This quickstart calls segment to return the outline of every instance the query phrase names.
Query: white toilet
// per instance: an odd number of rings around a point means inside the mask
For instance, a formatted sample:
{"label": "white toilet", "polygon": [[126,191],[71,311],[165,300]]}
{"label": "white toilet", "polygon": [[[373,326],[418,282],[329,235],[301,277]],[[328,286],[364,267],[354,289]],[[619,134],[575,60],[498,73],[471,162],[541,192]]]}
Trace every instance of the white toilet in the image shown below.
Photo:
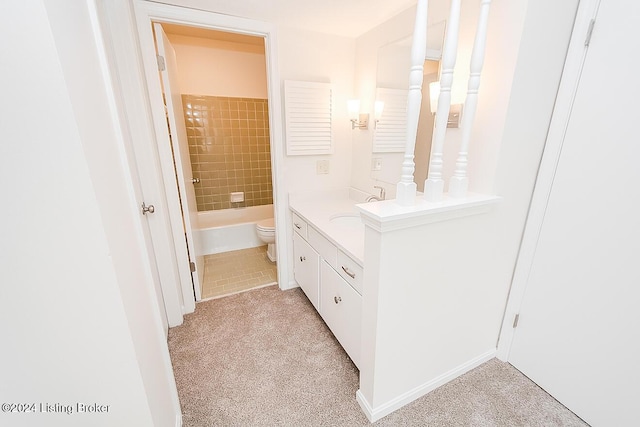
{"label": "white toilet", "polygon": [[258,237],[264,242],[268,244],[267,256],[271,262],[276,262],[276,254],[275,231],[275,227],[274,218],[268,218],[260,221],[256,223],[256,229]]}

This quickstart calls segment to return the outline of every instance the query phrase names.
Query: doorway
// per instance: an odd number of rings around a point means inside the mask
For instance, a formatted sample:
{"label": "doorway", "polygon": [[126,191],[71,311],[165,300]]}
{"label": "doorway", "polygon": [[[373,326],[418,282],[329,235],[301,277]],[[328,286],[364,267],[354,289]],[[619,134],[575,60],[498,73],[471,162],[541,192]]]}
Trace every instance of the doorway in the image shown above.
{"label": "doorway", "polygon": [[[267,244],[256,233],[257,226],[273,219],[273,193],[266,62],[264,37],[254,36],[173,24],[153,23],[157,54],[163,61],[162,80],[172,145],[180,198],[185,226],[190,222],[192,230],[185,230],[186,237],[192,234],[195,247],[188,242],[188,248],[195,250],[198,275],[193,275],[196,300],[213,298],[277,283],[275,256],[267,252]],[[168,87],[181,95],[169,105]],[[163,75],[169,72],[176,74],[171,79]]]}
{"label": "doorway", "polygon": [[[264,42],[267,76],[269,141],[283,141],[282,120],[279,77],[275,55],[276,48],[275,31],[271,24],[200,11],[139,0],[135,5],[137,32],[141,52],[136,52],[136,48],[115,40],[114,49],[123,64],[119,70],[122,80],[124,102],[140,105],[141,97],[147,98],[147,107],[127,111],[127,123],[136,130],[152,127],[151,143],[140,138],[132,143],[143,145],[135,153],[136,163],[153,163],[155,155],[162,173],[156,173],[156,180],[164,183],[166,200],[171,214],[169,226],[165,227],[165,233],[173,237],[173,256],[159,259],[158,263],[164,265],[178,262],[178,286],[182,291],[184,304],[177,298],[165,298],[165,307],[179,307],[183,314],[189,312],[187,303],[196,301],[193,282],[203,270],[197,268],[193,276],[190,266],[192,255],[199,252],[189,249],[185,240],[185,232],[187,228],[183,222],[189,215],[183,217],[176,182],[176,170],[171,152],[161,84],[158,78],[158,65],[152,28],[153,23],[177,25],[259,37]],[[279,201],[286,201],[286,187],[278,168],[283,167],[284,153],[280,144],[272,143],[270,147],[270,161],[272,169],[273,218],[276,230],[286,230],[286,206]],[[278,282],[281,289],[289,288],[289,259],[286,233],[278,232],[275,237],[278,248],[276,265]],[[131,70],[132,62],[141,56],[144,68],[141,73],[144,77],[136,81]],[[186,173],[182,174],[183,183],[190,185],[193,177]],[[193,219],[191,224],[197,224],[197,219]],[[176,279],[164,277],[170,282]],[[175,326],[182,321],[169,324]],[[197,207],[192,210],[197,213]]]}

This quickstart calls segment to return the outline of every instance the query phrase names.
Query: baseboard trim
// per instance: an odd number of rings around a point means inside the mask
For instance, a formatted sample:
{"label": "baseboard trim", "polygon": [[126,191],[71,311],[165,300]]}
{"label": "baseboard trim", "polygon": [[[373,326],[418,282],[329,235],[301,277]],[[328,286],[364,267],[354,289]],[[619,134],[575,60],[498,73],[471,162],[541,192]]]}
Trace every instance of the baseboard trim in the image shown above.
{"label": "baseboard trim", "polygon": [[380,418],[374,418],[374,411],[369,403],[362,393],[359,388],[356,393],[356,399],[362,410],[366,416],[368,420],[372,423],[378,420]]}
{"label": "baseboard trim", "polygon": [[294,280],[290,280],[288,284],[285,285],[284,282],[280,288],[282,290],[288,290],[293,289],[299,287],[298,283]]}
{"label": "baseboard trim", "polygon": [[176,414],[176,421],[175,426],[178,427],[182,427],[183,423],[181,411]]}
{"label": "baseboard trim", "polygon": [[371,423],[375,422],[398,409],[419,398],[476,367],[495,357],[496,350],[492,349],[431,380],[395,398],[380,406],[373,408],[362,393],[360,389],[356,392],[356,399],[368,419]]}

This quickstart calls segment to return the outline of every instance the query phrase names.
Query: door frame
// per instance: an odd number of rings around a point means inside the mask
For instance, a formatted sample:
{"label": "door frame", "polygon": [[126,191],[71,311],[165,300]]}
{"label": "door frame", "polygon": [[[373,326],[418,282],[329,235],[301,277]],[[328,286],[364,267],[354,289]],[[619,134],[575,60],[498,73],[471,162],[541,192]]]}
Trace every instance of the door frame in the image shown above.
{"label": "door frame", "polygon": [[[137,0],[134,4],[137,32],[139,39],[141,59],[146,70],[156,70],[155,46],[153,40],[152,23],[168,23],[250,35],[264,38],[267,75],[272,173],[275,226],[280,232],[276,232],[278,284],[284,290],[289,282],[288,273],[288,245],[286,238],[286,208],[287,194],[281,170],[284,164],[282,117],[282,109],[280,91],[280,79],[277,56],[277,40],[275,27],[268,23],[177,6],[155,3],[144,0]],[[156,144],[160,157],[160,161],[167,200],[170,206],[170,216],[175,245],[175,252],[179,265],[189,266],[182,228],[182,219],[177,191],[173,161],[169,147],[166,126],[156,126]],[[164,122],[164,112],[160,82],[155,72],[147,72],[145,80],[150,109],[147,119],[150,126]],[[189,303],[195,304],[192,283],[183,279],[181,285],[185,306]]]}
{"label": "door frame", "polygon": [[131,161],[125,166],[134,181],[140,184],[141,192],[136,193],[138,207],[143,203],[155,205],[155,213],[144,215],[149,227],[150,235],[146,242],[148,255],[153,264],[157,267],[157,273],[153,277],[155,289],[151,297],[158,301],[160,311],[166,314],[169,328],[182,324],[185,308],[180,287],[176,257],[170,227],[169,211],[160,169],[153,126],[150,120],[150,108],[144,80],[133,8],[130,0],[93,0],[97,11],[96,24],[101,28],[102,42],[106,56],[105,72],[112,76],[112,87],[116,110],[125,140],[123,148],[125,154]]}
{"label": "door frame", "polygon": [[596,16],[600,0],[580,0],[569,45],[559,88],[539,169],[515,268],[499,337],[496,356],[503,361],[508,362],[515,332],[514,321],[521,308],[544,219],[564,141],[588,48],[584,43],[591,21]]}

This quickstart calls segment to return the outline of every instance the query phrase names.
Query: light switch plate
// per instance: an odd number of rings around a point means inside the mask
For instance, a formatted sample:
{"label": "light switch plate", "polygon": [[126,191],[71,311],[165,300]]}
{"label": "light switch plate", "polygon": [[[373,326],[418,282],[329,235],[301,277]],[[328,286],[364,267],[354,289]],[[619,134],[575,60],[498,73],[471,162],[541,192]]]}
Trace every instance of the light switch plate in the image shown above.
{"label": "light switch plate", "polygon": [[316,170],[317,174],[328,174],[329,172],[329,160],[318,160],[316,166]]}
{"label": "light switch plate", "polygon": [[372,159],[372,163],[371,170],[374,171],[380,171],[382,167],[382,159],[380,158],[374,158]]}

